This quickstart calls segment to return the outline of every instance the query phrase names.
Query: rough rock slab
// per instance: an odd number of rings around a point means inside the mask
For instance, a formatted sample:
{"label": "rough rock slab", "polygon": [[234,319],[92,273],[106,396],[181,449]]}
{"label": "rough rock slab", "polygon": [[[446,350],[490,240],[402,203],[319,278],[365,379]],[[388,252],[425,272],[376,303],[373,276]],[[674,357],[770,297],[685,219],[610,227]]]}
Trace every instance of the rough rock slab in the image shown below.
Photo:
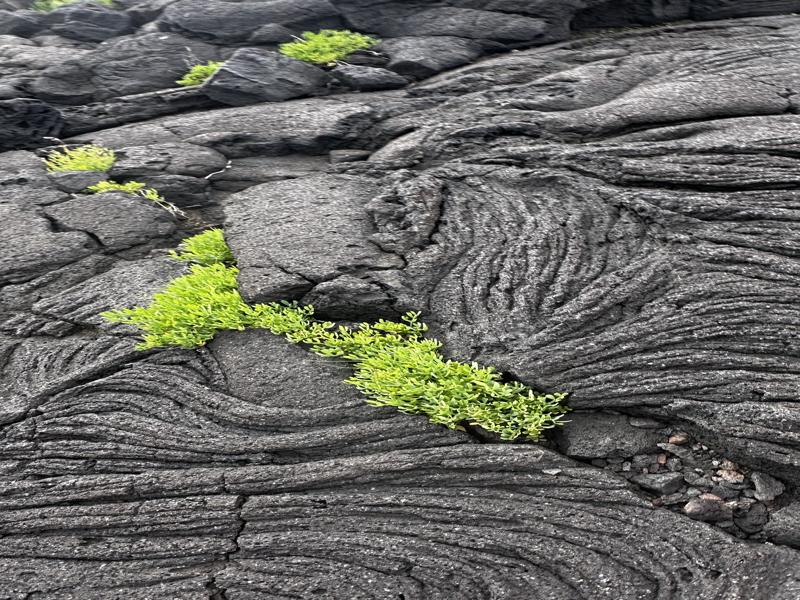
{"label": "rough rock slab", "polygon": [[35,99],[18,98],[6,100],[0,100],[0,151],[41,146],[49,143],[43,138],[58,136],[63,128],[63,118],[59,111],[45,103]]}
{"label": "rough rock slab", "polygon": [[[380,194],[359,200],[373,219],[375,246],[403,260],[402,268],[364,268],[356,259],[338,271],[352,270],[361,281],[380,282],[382,293],[393,298],[396,312],[421,308],[453,356],[496,365],[537,388],[570,390],[572,407],[584,409],[623,409],[685,423],[741,461],[797,483],[800,458],[800,418],[796,409],[800,378],[800,357],[794,349],[800,310],[797,300],[799,214],[794,171],[798,126],[791,90],[798,87],[800,52],[794,40],[798,21],[794,18],[725,23],[711,28],[691,27],[664,38],[650,31],[615,40],[576,42],[574,47],[527,51],[533,75],[495,89],[450,98],[440,105],[387,119],[379,126],[398,135],[374,154],[370,164],[353,167],[351,174],[362,186],[382,181]],[[252,218],[236,233],[239,245],[261,244],[264,256],[279,251],[280,222]],[[339,244],[334,232],[304,249],[302,261],[322,265]],[[293,218],[310,221],[314,215],[336,213],[339,199],[319,194],[314,208]],[[540,77],[536,68],[546,56],[577,65]],[[477,65],[449,77],[493,78],[493,70]],[[238,209],[234,201],[228,209],[234,229]],[[370,229],[358,214],[350,227]],[[374,300],[367,294],[361,308],[368,314]],[[339,299],[349,304],[353,295],[345,290]],[[385,169],[414,168],[384,176]],[[517,54],[515,68],[526,64]]]}
{"label": "rough rock slab", "polygon": [[102,5],[94,4],[78,4],[76,5],[66,5],[46,14],[43,21],[53,33],[67,38],[90,42],[98,42],[134,32],[131,17],[124,13]]}
{"label": "rough rock slab", "polygon": [[239,158],[255,156],[280,156],[293,153],[318,155],[340,146],[351,147],[363,139],[365,131],[377,120],[377,109],[354,99],[350,101],[311,99],[215,110],[157,119],[140,125],[135,124],[77,136],[75,140],[104,144],[116,148],[173,142],[184,142],[214,149],[229,158]]}
{"label": "rough rock slab", "polygon": [[[129,590],[133,571],[142,587],[127,597],[143,598],[170,562],[173,573],[163,588],[180,598],[203,585],[233,598],[279,597],[386,598],[530,598],[531,590],[542,590],[550,599],[673,597],[766,597],[790,600],[798,594],[797,552],[775,547],[742,545],[706,526],[648,506],[616,479],[542,449],[509,446],[471,445],[463,447],[397,451],[295,465],[189,469],[63,478],[58,485],[49,480],[12,482],[2,488],[0,506],[9,507],[0,521],[3,589],[36,591],[49,598],[61,593],[96,595]],[[70,529],[80,524],[81,544]],[[111,563],[109,569],[95,569],[101,562]],[[75,572],[75,558],[85,567]]]}
{"label": "rough rock slab", "polygon": [[176,80],[183,76],[192,65],[219,59],[218,49],[208,44],[169,33],[157,32],[134,36],[125,36],[105,41],[89,52],[77,58],[43,70],[29,86],[36,98],[63,105],[74,105],[102,101],[129,95],[168,89],[176,87]]}
{"label": "rough rock slab", "polygon": [[[186,268],[163,257],[175,240],[139,229],[132,249],[109,250],[84,233],[64,231],[58,214],[97,198],[74,199],[54,188],[35,154],[4,152],[0,172],[7,242],[0,310],[0,594],[14,598],[184,598],[475,599],[796,599],[800,594],[795,488],[798,459],[798,283],[797,107],[799,18],[781,17],[601,34],[537,50],[500,55],[403,90],[212,110],[182,97],[195,112],[97,132],[84,128],[79,140],[107,144],[121,153],[117,176],[140,177],[220,201],[184,227],[216,223],[222,208],[248,299],[294,298],[346,319],[366,319],[419,308],[451,356],[497,365],[533,386],[570,391],[570,403],[583,411],[628,413],[600,431],[605,453],[650,448],[648,417],[679,427],[762,473],[758,499],[734,509],[722,498],[703,497],[681,515],[653,505],[621,477],[534,446],[489,444],[428,424],[426,419],[368,407],[343,381],[348,371],[260,331],[221,334],[204,350],[136,352],[134,332],[97,316],[106,308],[141,305]],[[146,27],[139,34],[80,49],[90,65],[27,73],[67,103],[131,94],[116,78],[130,68],[132,86],[170,85],[190,46],[207,49],[207,58],[225,58],[229,49]],[[402,20],[431,8],[499,14],[512,27],[542,20],[562,38],[575,11],[596,26],[608,3],[453,0],[446,3],[335,0],[329,4],[348,19]],[[689,10],[760,10],[754,3],[630,1],[620,19],[687,18]],[[733,523],[747,533],[761,530],[777,545],[743,542],[691,517]],[[303,2],[216,3],[221,9],[297,10]],[[103,214],[91,208],[66,215],[97,238]],[[139,23],[156,17],[170,2],[125,3]],[[97,103],[83,115],[116,124],[128,109]],[[500,40],[454,38],[478,52],[501,50]],[[642,479],[657,494],[673,489],[678,476]],[[75,43],[47,34],[34,42],[72,49]],[[151,39],[142,69],[125,61]],[[477,18],[452,22],[477,31],[486,24]],[[369,161],[339,163],[337,149]],[[155,83],[145,71],[163,65],[165,78]],[[766,476],[787,482],[782,496],[766,500],[779,487]],[[123,227],[127,213],[105,223]]]}
{"label": "rough rock slab", "polygon": [[131,194],[105,193],[103,194],[85,195],[45,209],[45,213],[60,230],[84,232],[100,243],[101,246],[110,251],[118,251],[148,242],[154,238],[165,238],[176,230],[174,218],[165,210],[155,205],[149,200]]}
{"label": "rough rock slab", "polygon": [[314,95],[324,90],[329,77],[321,68],[284,56],[277,52],[246,48],[236,51],[202,87],[203,93],[213,100],[231,106],[242,106],[264,102],[279,102],[305,96]]}
{"label": "rough rock slab", "polygon": [[[356,273],[361,270],[398,268],[402,264],[396,256],[382,251],[370,241],[371,225],[364,209],[366,202],[378,192],[378,187],[372,182],[340,176],[319,176],[269,183],[249,189],[231,201],[227,214],[230,225],[226,234],[240,269],[240,291],[248,302],[268,302],[301,295],[320,283],[329,282],[342,275]],[[271,234],[268,240],[253,237],[252,225],[263,226]],[[270,252],[265,252],[265,240],[270,245]]]}
{"label": "rough rock slab", "polygon": [[220,42],[238,42],[247,40],[249,36],[265,25],[284,25],[300,31],[305,27],[313,26],[317,29],[331,28],[336,29],[342,24],[339,12],[328,0],[268,0],[261,2],[228,2],[221,0],[180,0],[169,5],[158,19],[158,26],[163,30],[180,32],[189,36]]}

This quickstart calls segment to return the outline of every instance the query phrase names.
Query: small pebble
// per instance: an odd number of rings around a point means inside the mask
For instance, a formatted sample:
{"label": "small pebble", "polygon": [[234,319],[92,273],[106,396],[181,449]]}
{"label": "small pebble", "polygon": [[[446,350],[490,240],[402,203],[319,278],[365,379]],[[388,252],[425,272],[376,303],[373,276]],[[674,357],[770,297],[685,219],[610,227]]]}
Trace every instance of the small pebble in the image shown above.
{"label": "small pebble", "polygon": [[720,477],[725,481],[733,483],[740,483],[744,481],[744,474],[738,471],[732,469],[724,468],[718,471]]}
{"label": "small pebble", "polygon": [[751,480],[755,486],[755,490],[754,497],[759,500],[765,502],[769,502],[773,500],[784,492],[785,488],[784,484],[778,480],[764,473],[758,472],[753,472],[750,477]]}
{"label": "small pebble", "polygon": [[557,475],[561,473],[563,471],[560,469],[544,469],[543,468],[542,473],[549,475]]}
{"label": "small pebble", "polygon": [[667,454],[662,453],[657,456],[657,463],[660,465],[666,465],[668,459]]}
{"label": "small pebble", "polygon": [[684,493],[679,492],[662,497],[661,499],[664,505],[671,505],[680,503],[685,502],[688,498]]}
{"label": "small pebble", "polygon": [[671,444],[679,446],[683,445],[689,442],[690,438],[688,434],[684,432],[677,432],[669,437],[668,442]]}
{"label": "small pebble", "polygon": [[726,500],[730,500],[735,499],[739,497],[738,491],[727,488],[723,486],[713,486],[710,493],[718,497]]}
{"label": "small pebble", "polygon": [[628,472],[631,470],[631,466],[632,466],[630,461],[626,461],[622,463],[622,471],[624,472]]}
{"label": "small pebble", "polygon": [[703,521],[712,522],[717,522],[730,520],[731,516],[731,509],[723,504],[721,499],[711,494],[702,494],[699,496],[691,499],[683,506],[683,512],[690,518]]}

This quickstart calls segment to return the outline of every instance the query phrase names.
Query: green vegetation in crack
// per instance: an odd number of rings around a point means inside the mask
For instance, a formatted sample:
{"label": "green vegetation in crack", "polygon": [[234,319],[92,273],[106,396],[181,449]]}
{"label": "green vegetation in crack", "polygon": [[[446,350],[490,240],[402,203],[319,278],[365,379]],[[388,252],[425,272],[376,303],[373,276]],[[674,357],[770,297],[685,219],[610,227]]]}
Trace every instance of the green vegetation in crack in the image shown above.
{"label": "green vegetation in crack", "polygon": [[60,149],[50,152],[44,162],[48,172],[53,173],[67,171],[82,171],[105,172],[111,169],[116,159],[114,150],[91,144],[72,148],[63,145]]}
{"label": "green vegetation in crack", "polygon": [[136,195],[151,201],[158,206],[176,216],[185,216],[181,210],[171,203],[166,200],[156,189],[146,187],[145,183],[133,181],[121,183],[111,180],[97,182],[98,183],[87,188],[86,191],[93,193],[98,193],[121,192]]}
{"label": "green vegetation in crack", "polygon": [[279,51],[286,56],[314,64],[325,65],[333,64],[358,50],[367,50],[378,44],[379,40],[369,36],[345,30],[322,30],[316,33],[312,32],[304,32],[301,37],[292,42],[284,43],[279,46]]}
{"label": "green vegetation in crack", "polygon": [[565,393],[539,394],[518,382],[505,383],[494,369],[445,359],[439,352],[441,343],[425,336],[428,327],[418,321],[419,313],[409,312],[398,322],[381,320],[373,324],[363,323],[356,327],[338,326],[333,323],[314,319],[314,308],[289,302],[249,305],[240,296],[237,281],[238,270],[221,231],[211,230],[184,241],[172,258],[191,263],[189,273],[174,280],[161,292],[156,294],[149,306],[108,311],[101,315],[109,321],[135,326],[144,333],[140,349],[166,347],[197,348],[208,342],[220,331],[261,328],[304,346],[318,355],[347,360],[355,372],[346,382],[360,389],[372,406],[390,406],[410,414],[425,414],[432,422],[462,431],[465,424],[478,425],[507,441],[523,437],[538,439],[544,431],[559,425],[567,409],[562,403]]}
{"label": "green vegetation in crack", "polygon": [[[44,161],[46,168],[49,173],[76,171],[107,172],[112,168],[116,160],[116,155],[114,151],[104,147],[93,145],[86,145],[73,148],[64,146],[49,153]],[[177,217],[185,217],[183,211],[165,199],[156,189],[147,187],[145,183],[133,181],[121,183],[113,180],[105,180],[86,188],[85,192],[96,193],[121,192],[136,195],[148,200]]]}
{"label": "green vegetation in crack", "polygon": [[176,83],[182,86],[196,86],[202,84],[211,77],[224,65],[224,61],[210,61],[205,64],[200,64],[192,66],[187,73],[183,75],[181,79],[177,80]]}
{"label": "green vegetation in crack", "polygon": [[[36,0],[32,5],[32,9],[43,12],[49,12],[63,6],[74,4],[84,0]],[[95,3],[110,6],[113,4],[113,0],[91,0]]]}

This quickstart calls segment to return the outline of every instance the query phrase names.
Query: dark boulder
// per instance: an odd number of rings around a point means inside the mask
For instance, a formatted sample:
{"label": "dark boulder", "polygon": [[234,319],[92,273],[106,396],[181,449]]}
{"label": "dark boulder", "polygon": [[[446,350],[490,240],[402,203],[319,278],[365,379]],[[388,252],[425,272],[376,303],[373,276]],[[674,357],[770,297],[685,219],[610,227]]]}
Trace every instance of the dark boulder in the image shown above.
{"label": "dark boulder", "polygon": [[662,436],[655,430],[633,426],[625,415],[604,413],[576,412],[570,415],[569,422],[557,432],[559,447],[567,456],[582,459],[588,459],[610,457],[628,457],[658,450],[657,445]]}
{"label": "dark boulder", "polygon": [[263,26],[273,24],[286,26],[298,31],[309,29],[337,28],[343,25],[338,10],[327,0],[268,0],[261,2],[248,1],[242,2],[228,2],[221,0],[180,0],[167,7],[157,21],[161,30],[178,32],[188,36],[219,43],[241,42],[246,40]]}
{"label": "dark boulder", "polygon": [[63,118],[59,111],[40,100],[27,98],[18,98],[7,100],[0,100],[0,150],[6,150],[41,146],[51,143],[43,138],[58,136],[63,126]]}
{"label": "dark boulder", "polygon": [[219,58],[218,50],[212,46],[174,34],[156,32],[108,40],[100,44],[97,48],[75,60],[68,61],[44,70],[31,84],[31,90],[38,98],[55,103],[71,105],[100,101],[123,96],[177,87],[176,80],[185,74],[191,66]]}
{"label": "dark boulder", "polygon": [[346,64],[340,64],[331,71],[331,75],[348,87],[358,91],[370,91],[400,88],[405,86],[409,83],[408,79],[390,70],[381,68]]}
{"label": "dark boulder", "polygon": [[5,232],[0,250],[0,284],[23,282],[74,262],[92,253],[92,239],[83,232],[54,230],[49,221],[36,210],[34,205],[14,201],[0,200],[0,218]]}
{"label": "dark boulder", "polygon": [[72,5],[66,5],[46,14],[44,21],[54,33],[67,38],[90,42],[98,42],[133,32],[133,23],[131,17],[125,13],[102,5],[80,3]]}
{"label": "dark boulder", "polygon": [[59,171],[48,174],[48,178],[57,189],[71,193],[79,193],[83,192],[89,187],[108,179],[108,175],[106,173],[91,171]]}
{"label": "dark boulder", "polygon": [[151,201],[136,195],[121,193],[102,193],[79,196],[66,202],[47,207],[44,212],[58,227],[66,231],[78,231],[85,232],[100,243],[106,251],[117,251],[143,244],[155,238],[164,238],[176,229],[173,217],[165,210],[157,206]]}
{"label": "dark boulder", "polygon": [[292,41],[294,35],[292,31],[285,26],[274,23],[269,23],[260,27],[250,35],[248,42],[255,44],[277,44]]}
{"label": "dark boulder", "polygon": [[[372,228],[362,206],[378,191],[373,182],[348,176],[321,176],[263,184],[236,195],[228,210],[228,218],[231,224],[226,236],[237,257],[241,273],[240,280],[243,297],[252,302],[274,301],[281,299],[299,299],[303,293],[311,291],[315,285],[333,281],[342,274],[366,268],[385,269],[400,266],[399,258],[383,251],[368,239]],[[347,306],[348,316],[353,316],[353,281],[349,284],[335,287],[347,292],[338,305]],[[330,283],[325,290],[328,305],[338,304],[331,298]],[[260,230],[274,232],[267,236],[257,235]],[[373,289],[367,296],[374,299],[375,293]],[[362,306],[362,312],[371,311]]]}
{"label": "dark boulder", "polygon": [[34,34],[44,29],[43,18],[42,14],[34,11],[20,10],[21,11],[0,10],[0,35],[12,35],[26,37]]}
{"label": "dark boulder", "polygon": [[[549,26],[544,20],[516,14],[442,6],[412,11],[403,18],[382,20],[378,25],[367,29],[385,37],[420,36],[450,36],[471,39],[485,39],[501,41],[530,42],[541,41]],[[379,9],[375,14],[380,15]]]}
{"label": "dark boulder", "polygon": [[324,90],[329,77],[322,69],[304,62],[289,58],[277,52],[245,48],[235,52],[233,56],[202,86],[202,91],[210,98],[221,103],[236,106],[241,106],[262,102],[277,102],[314,94]]}
{"label": "dark boulder", "polygon": [[401,37],[384,40],[378,48],[390,56],[390,61],[387,68],[409,77],[420,79],[431,76],[444,70],[460,66],[473,61],[483,54],[483,50],[480,44],[470,40],[449,36],[432,36],[428,37]]}

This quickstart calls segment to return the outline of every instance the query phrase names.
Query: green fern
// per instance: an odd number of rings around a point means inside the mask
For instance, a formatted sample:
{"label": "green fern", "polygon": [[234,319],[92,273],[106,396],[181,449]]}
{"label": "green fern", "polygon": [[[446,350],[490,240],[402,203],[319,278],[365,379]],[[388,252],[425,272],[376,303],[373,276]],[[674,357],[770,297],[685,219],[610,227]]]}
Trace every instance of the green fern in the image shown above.
{"label": "green fern", "polygon": [[188,72],[180,79],[175,82],[182,86],[194,86],[203,84],[208,79],[214,75],[225,63],[221,61],[210,61],[205,64],[200,64],[192,66]]}
{"label": "green fern", "polygon": [[114,151],[110,149],[94,145],[86,145],[74,148],[69,148],[64,145],[61,149],[50,152],[44,161],[48,172],[52,173],[66,171],[82,171],[105,172],[111,169],[116,159]]}
{"label": "green fern", "polygon": [[356,51],[368,49],[379,43],[379,40],[369,36],[345,30],[322,30],[317,33],[311,32],[303,32],[301,39],[279,45],[279,51],[286,56],[314,64],[332,64],[342,59]]}
{"label": "green fern", "polygon": [[315,319],[313,307],[294,303],[246,304],[239,294],[237,284],[238,269],[231,265],[233,258],[220,230],[210,230],[183,242],[174,258],[192,263],[190,273],[171,282],[163,292],[156,294],[148,307],[109,311],[101,315],[110,321],[136,326],[144,332],[141,349],[169,346],[196,348],[211,340],[219,331],[261,328],[305,346],[318,355],[347,360],[352,366],[355,374],[346,381],[365,394],[368,403],[374,406],[390,406],[408,414],[425,414],[432,422],[462,431],[467,424],[480,426],[507,441],[523,437],[538,439],[544,431],[559,425],[567,409],[563,404],[565,393],[538,394],[520,383],[504,383],[495,369],[445,359],[440,353],[440,342],[424,337],[428,327],[419,321],[418,313],[408,313],[398,322],[381,320],[374,324],[363,323],[354,329]]}

